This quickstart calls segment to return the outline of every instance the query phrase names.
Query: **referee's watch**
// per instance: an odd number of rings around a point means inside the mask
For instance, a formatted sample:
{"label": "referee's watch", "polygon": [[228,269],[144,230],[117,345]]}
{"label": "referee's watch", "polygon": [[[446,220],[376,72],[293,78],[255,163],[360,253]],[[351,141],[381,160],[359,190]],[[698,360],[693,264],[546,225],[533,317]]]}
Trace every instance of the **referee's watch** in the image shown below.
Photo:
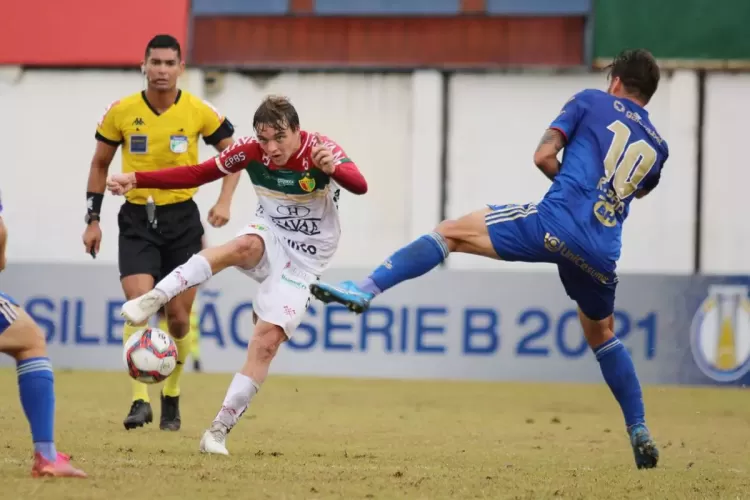
{"label": "referee's watch", "polygon": [[93,213],[87,213],[85,217],[85,223],[88,225],[92,224],[91,223],[96,221],[96,222],[100,221],[100,217],[99,214]]}

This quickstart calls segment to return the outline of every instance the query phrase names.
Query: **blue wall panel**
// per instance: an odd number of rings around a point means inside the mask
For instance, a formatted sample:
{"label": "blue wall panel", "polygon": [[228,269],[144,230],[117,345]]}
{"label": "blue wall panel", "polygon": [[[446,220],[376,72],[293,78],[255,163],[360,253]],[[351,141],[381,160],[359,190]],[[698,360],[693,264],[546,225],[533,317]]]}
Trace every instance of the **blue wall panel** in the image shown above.
{"label": "blue wall panel", "polygon": [[566,15],[575,16],[588,15],[592,7],[591,0],[486,0],[486,9],[489,14],[496,15]]}
{"label": "blue wall panel", "polygon": [[454,15],[460,13],[460,0],[315,0],[315,12],[324,15]]}
{"label": "blue wall panel", "polygon": [[290,0],[192,0],[192,15],[197,16],[223,16],[246,15],[282,15],[288,13]]}

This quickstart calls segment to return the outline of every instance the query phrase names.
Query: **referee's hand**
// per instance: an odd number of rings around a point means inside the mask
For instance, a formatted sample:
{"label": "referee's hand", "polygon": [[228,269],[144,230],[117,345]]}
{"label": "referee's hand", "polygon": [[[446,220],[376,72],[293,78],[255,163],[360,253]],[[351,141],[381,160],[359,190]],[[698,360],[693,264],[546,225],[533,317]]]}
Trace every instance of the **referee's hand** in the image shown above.
{"label": "referee's hand", "polygon": [[98,221],[94,221],[87,225],[82,237],[86,253],[94,256],[99,254],[102,237],[102,232]]}
{"label": "referee's hand", "polygon": [[230,204],[221,202],[217,202],[208,212],[208,221],[210,225],[217,228],[225,225],[230,219]]}

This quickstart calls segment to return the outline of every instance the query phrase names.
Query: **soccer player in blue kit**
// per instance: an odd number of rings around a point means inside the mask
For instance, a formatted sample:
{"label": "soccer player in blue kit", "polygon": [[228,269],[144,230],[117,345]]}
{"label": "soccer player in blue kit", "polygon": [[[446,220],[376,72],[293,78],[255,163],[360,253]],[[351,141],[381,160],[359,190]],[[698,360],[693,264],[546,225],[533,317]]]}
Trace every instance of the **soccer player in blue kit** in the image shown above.
{"label": "soccer player in blue kit", "polygon": [[[609,68],[609,86],[607,91],[583,90],[570,99],[546,131],[534,155],[534,163],[553,183],[541,202],[522,205],[492,205],[454,220],[442,221],[437,228],[394,253],[367,278],[359,282],[348,281],[335,285],[321,283],[311,285],[311,293],[324,303],[339,302],[358,314],[366,310],[374,297],[401,282],[421,276],[436,267],[453,251],[509,261],[557,263],[559,275],[566,292],[577,304],[584,335],[595,355],[605,379],[621,408],[638,468],[654,468],[660,455],[646,425],[641,387],[630,355],[614,333],[614,302],[617,283],[616,264],[620,256],[622,227],[633,199],[644,197],[655,188],[668,155],[668,146],[652,125],[645,107],[657,89],[660,73],[657,63],[648,51],[639,49],[620,52]],[[556,157],[564,149],[562,164]]]}
{"label": "soccer player in blue kit", "polygon": [[[0,352],[8,354],[16,360],[17,377],[22,407],[29,423],[35,452],[32,473],[32,477],[70,477],[85,478],[87,474],[71,465],[70,457],[56,450],[54,439],[55,401],[54,377],[51,363],[46,353],[46,344],[44,335],[39,327],[25,311],[9,296],[0,291]],[[6,259],[7,230],[1,215],[0,216],[0,272],[5,268]],[[0,215],[2,213],[2,201],[0,200]]]}

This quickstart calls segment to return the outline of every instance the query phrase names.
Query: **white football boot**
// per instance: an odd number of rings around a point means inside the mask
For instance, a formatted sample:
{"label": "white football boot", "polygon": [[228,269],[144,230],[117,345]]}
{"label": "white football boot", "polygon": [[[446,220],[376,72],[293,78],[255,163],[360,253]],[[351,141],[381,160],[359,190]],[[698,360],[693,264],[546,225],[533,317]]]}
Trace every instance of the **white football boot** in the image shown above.
{"label": "white football boot", "polygon": [[167,297],[163,292],[153,289],[147,293],[123,304],[121,311],[121,316],[125,318],[127,322],[133,325],[140,325],[145,323],[149,318],[155,314],[168,302]]}
{"label": "white football boot", "polygon": [[200,452],[204,453],[225,455],[229,455],[226,445],[227,428],[221,422],[213,422],[211,428],[205,431],[200,442]]}

